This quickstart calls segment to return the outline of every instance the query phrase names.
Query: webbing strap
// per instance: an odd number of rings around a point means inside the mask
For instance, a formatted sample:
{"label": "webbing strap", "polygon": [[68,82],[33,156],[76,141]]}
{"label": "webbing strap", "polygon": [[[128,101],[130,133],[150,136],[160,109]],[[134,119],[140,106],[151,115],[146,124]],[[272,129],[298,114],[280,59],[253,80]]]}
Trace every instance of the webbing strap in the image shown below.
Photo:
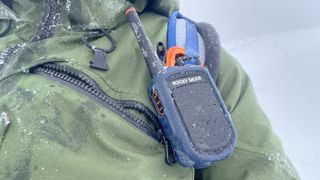
{"label": "webbing strap", "polygon": [[197,59],[199,56],[198,36],[197,29],[195,24],[189,20],[187,20],[186,25],[186,54],[188,57],[192,57],[194,62],[192,63],[195,64],[197,63]]}
{"label": "webbing strap", "polygon": [[174,11],[169,18],[168,31],[168,35],[167,40],[168,48],[170,48],[176,46],[176,25],[177,17],[179,13],[178,11]]}
{"label": "webbing strap", "polygon": [[[183,16],[177,11],[172,13],[169,19],[168,32],[168,48],[175,47],[177,44],[177,39],[179,39],[180,35],[178,37],[176,29],[178,25],[177,18],[186,20],[185,31],[183,27],[182,29],[183,33],[186,32],[185,37],[181,36],[186,40],[185,44],[188,44],[193,41],[194,38],[201,42],[202,40],[198,38],[198,31],[203,39],[204,44],[202,49],[202,51],[204,47],[205,57],[205,62],[203,62],[216,82],[218,74],[220,63],[220,57],[221,47],[219,38],[218,34],[214,28],[210,24],[206,23],[200,23],[196,24],[196,29],[197,33],[192,32],[194,31],[193,27],[189,28],[187,27],[191,25],[186,22],[191,22],[191,24],[194,24],[194,22]],[[188,55],[193,51],[189,49],[190,45],[186,45],[186,54]],[[198,43],[192,43],[197,46],[195,47],[199,46]],[[200,47],[198,47],[198,50],[201,50]]]}
{"label": "webbing strap", "polygon": [[[176,32],[177,26],[177,19],[181,19],[185,20],[185,30],[186,28],[185,34],[185,38],[186,38],[185,42],[185,47],[182,47],[186,49],[186,56],[192,58],[192,60],[188,62],[191,64],[195,64],[198,62],[199,54],[199,48],[198,33],[196,25],[196,23],[182,15],[179,11],[174,11],[171,15],[169,19],[168,31],[168,35],[167,39],[168,43],[168,48],[171,48],[177,46],[177,30]],[[182,33],[184,32],[180,32],[178,33]]]}

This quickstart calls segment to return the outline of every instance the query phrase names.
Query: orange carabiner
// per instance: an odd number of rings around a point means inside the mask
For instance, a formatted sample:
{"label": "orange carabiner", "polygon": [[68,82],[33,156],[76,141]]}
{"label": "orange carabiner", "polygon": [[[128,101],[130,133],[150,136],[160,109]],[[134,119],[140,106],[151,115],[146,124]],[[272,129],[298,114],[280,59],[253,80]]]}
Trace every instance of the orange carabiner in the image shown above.
{"label": "orange carabiner", "polygon": [[185,48],[182,48],[180,47],[175,46],[170,48],[167,51],[165,61],[165,66],[170,67],[176,66],[176,59],[181,56],[185,56],[186,53]]}

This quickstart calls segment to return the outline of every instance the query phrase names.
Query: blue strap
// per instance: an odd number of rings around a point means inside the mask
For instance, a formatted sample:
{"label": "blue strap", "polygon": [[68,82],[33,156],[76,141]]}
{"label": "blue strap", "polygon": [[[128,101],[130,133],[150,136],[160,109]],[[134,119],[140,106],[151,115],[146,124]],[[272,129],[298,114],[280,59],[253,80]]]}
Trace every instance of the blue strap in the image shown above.
{"label": "blue strap", "polygon": [[178,18],[180,19],[184,19],[186,22],[186,43],[184,48],[186,49],[186,56],[192,58],[191,60],[186,63],[187,64],[197,64],[199,55],[198,35],[198,33],[195,22],[182,15],[179,11],[174,11],[169,18],[168,33],[167,41],[168,47],[169,48],[176,46],[176,24]]}
{"label": "blue strap", "polygon": [[176,23],[177,17],[180,13],[178,11],[174,11],[169,18],[168,31],[167,44],[168,48],[170,48],[176,46]]}
{"label": "blue strap", "polygon": [[196,30],[196,25],[188,19],[186,21],[186,54],[188,57],[192,57],[191,61],[189,63],[194,65],[198,63],[197,62],[199,55],[198,35],[197,28]]}

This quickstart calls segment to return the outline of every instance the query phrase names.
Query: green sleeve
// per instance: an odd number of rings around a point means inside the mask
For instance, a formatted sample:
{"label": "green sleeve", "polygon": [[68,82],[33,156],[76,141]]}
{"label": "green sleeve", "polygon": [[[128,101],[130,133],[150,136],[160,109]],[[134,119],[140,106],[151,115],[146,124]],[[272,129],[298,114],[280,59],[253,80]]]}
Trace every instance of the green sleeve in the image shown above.
{"label": "green sleeve", "polygon": [[238,137],[237,141],[237,145],[232,155],[226,160],[204,170],[198,171],[197,175],[199,179],[236,180],[247,180],[256,179],[260,180],[283,179],[300,179],[295,169],[287,157],[284,153],[279,139],[272,129],[269,121],[257,102],[251,82],[248,76],[240,66],[238,62],[226,52],[223,49],[222,54],[220,72],[218,79],[217,85],[225,102],[227,107],[231,114],[234,124],[236,128]]}

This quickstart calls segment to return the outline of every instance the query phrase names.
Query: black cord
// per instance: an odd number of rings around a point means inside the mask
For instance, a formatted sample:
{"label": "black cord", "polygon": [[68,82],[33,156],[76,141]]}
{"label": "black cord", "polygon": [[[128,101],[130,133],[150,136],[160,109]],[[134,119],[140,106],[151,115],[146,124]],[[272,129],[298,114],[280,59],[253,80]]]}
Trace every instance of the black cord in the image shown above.
{"label": "black cord", "polygon": [[[94,57],[90,62],[89,66],[92,68],[104,71],[107,71],[109,68],[106,61],[107,61],[107,57],[106,55],[110,53],[116,48],[116,44],[114,39],[113,38],[110,34],[111,31],[107,29],[98,29],[96,30],[90,31],[85,33],[82,37],[82,40],[85,46],[88,48],[94,53]],[[94,38],[96,39],[101,37],[104,36],[105,36],[110,40],[111,44],[111,48],[107,49],[100,48],[92,45],[88,42],[89,37],[90,39]]]}
{"label": "black cord", "polygon": [[[96,30],[87,32],[83,35],[82,40],[85,46],[94,52],[95,49],[100,50],[106,53],[107,54],[111,53],[116,47],[116,43],[112,36],[110,34],[111,31],[107,29],[98,29]],[[89,38],[93,39],[94,38],[99,38],[103,36],[105,36],[110,40],[111,44],[111,48],[107,49],[103,49],[103,48],[96,47],[90,44],[88,41]]]}

